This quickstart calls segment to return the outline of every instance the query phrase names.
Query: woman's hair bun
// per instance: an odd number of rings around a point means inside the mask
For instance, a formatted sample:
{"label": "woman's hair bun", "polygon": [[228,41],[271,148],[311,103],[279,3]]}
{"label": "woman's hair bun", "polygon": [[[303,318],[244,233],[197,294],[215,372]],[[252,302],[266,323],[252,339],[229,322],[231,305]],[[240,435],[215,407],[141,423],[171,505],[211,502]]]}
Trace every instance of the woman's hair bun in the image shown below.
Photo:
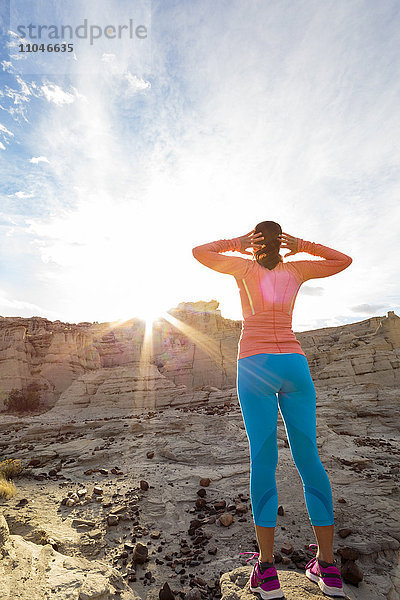
{"label": "woman's hair bun", "polygon": [[278,223],[271,221],[264,221],[257,224],[255,228],[255,233],[261,232],[263,235],[263,247],[257,250],[255,254],[256,261],[262,266],[271,270],[283,259],[279,253],[281,242],[278,237],[282,232],[282,228]]}

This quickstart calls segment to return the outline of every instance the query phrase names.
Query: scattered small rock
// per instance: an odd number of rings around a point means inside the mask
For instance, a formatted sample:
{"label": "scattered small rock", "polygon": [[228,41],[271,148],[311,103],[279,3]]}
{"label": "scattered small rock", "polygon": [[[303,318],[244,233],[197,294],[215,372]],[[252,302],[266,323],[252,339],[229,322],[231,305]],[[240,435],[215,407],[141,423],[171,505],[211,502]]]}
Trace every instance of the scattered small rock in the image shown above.
{"label": "scattered small rock", "polygon": [[240,516],[248,512],[248,507],[244,503],[240,503],[236,505],[236,514],[238,514]]}
{"label": "scattered small rock", "polygon": [[138,542],[135,547],[134,549],[132,558],[132,562],[140,564],[143,564],[146,560],[148,556],[148,547],[143,544],[139,542]]}
{"label": "scattered small rock", "polygon": [[207,503],[205,499],[203,498],[199,498],[197,499],[196,500],[195,505],[197,509],[201,510],[205,507]]}
{"label": "scattered small rock", "polygon": [[342,565],[340,571],[342,576],[345,581],[353,584],[358,586],[358,583],[363,580],[363,573],[355,563],[353,560],[346,560]]}
{"label": "scattered small rock", "polygon": [[159,592],[159,600],[175,600],[175,596],[172,592],[167,582],[165,582],[163,586]]}
{"label": "scattered small rock", "polygon": [[154,539],[158,539],[160,537],[161,533],[159,530],[154,530],[150,533],[150,537]]}
{"label": "scattered small rock", "polygon": [[20,499],[17,505],[18,506],[24,506],[28,503],[28,499],[27,498],[24,498]]}
{"label": "scattered small rock", "polygon": [[290,557],[293,562],[297,564],[305,560],[306,558],[306,557],[303,551],[299,550],[294,550]]}
{"label": "scattered small rock", "polygon": [[114,526],[118,525],[119,521],[119,516],[114,514],[111,514],[107,516],[107,522],[109,526]]}
{"label": "scattered small rock", "polygon": [[232,524],[233,520],[233,515],[230,513],[224,513],[219,517],[219,521],[223,526],[227,527]]}
{"label": "scattered small rock", "polygon": [[291,554],[293,551],[293,547],[291,543],[287,542],[285,542],[281,547],[281,552],[282,552],[287,555]]}
{"label": "scattered small rock", "polygon": [[338,533],[341,538],[345,538],[352,533],[352,530],[349,528],[343,528],[338,531]]}
{"label": "scattered small rock", "polygon": [[200,486],[207,487],[210,485],[210,479],[208,478],[201,478],[200,481]]}

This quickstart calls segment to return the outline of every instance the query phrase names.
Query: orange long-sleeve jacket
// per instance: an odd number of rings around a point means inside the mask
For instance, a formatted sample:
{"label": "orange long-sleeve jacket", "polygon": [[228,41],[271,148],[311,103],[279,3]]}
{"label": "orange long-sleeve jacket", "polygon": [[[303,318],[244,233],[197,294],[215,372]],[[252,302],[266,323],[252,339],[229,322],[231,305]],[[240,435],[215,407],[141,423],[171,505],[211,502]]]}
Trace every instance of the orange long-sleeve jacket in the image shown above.
{"label": "orange long-sleeve jacket", "polygon": [[305,354],[292,329],[292,315],[296,297],[302,283],[310,279],[327,277],[343,271],[352,263],[352,258],[334,249],[315,243],[299,239],[299,252],[304,252],[324,258],[326,260],[304,260],[288,262],[280,261],[274,269],[270,270],[260,265],[256,260],[224,255],[223,252],[240,250],[240,237],[231,239],[223,239],[197,246],[192,249],[193,256],[202,264],[216,271],[234,276],[239,289],[243,317],[242,328],[238,346],[238,359],[261,353],[296,353]]}

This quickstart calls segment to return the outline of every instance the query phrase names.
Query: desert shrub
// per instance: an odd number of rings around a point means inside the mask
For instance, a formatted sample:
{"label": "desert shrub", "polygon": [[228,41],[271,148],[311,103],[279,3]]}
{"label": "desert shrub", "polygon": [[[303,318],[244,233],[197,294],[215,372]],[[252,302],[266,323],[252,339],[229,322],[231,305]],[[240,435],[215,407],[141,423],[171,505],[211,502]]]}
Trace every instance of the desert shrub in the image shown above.
{"label": "desert shrub", "polygon": [[8,480],[9,480],[19,475],[23,471],[24,467],[19,459],[7,459],[0,462],[0,476]]}
{"label": "desert shrub", "polygon": [[36,410],[40,404],[40,387],[35,383],[31,383],[21,389],[12,389],[5,400],[4,403],[8,410],[20,412]]}
{"label": "desert shrub", "polygon": [[9,498],[16,495],[17,489],[14,483],[6,480],[0,473],[0,497]]}

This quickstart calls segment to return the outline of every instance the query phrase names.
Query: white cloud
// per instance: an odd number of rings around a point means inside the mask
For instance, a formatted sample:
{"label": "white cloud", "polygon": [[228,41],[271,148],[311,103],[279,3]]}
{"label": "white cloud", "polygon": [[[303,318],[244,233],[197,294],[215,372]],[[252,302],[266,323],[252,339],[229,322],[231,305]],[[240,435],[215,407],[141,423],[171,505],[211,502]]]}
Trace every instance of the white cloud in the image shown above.
{"label": "white cloud", "polygon": [[0,149],[5,150],[6,150],[6,148],[2,142],[0,142]]}
{"label": "white cloud", "polygon": [[45,97],[48,101],[60,106],[66,104],[70,104],[76,100],[76,94],[64,91],[59,85],[48,83],[50,84],[42,85],[41,89]]}
{"label": "white cloud", "polygon": [[14,136],[14,134],[10,131],[3,125],[0,122],[0,131],[10,136]]}
{"label": "white cloud", "polygon": [[37,163],[44,162],[49,163],[49,161],[46,157],[42,156],[38,156],[40,157],[33,157],[28,161],[34,164],[39,164]]}
{"label": "white cloud", "polygon": [[324,288],[319,286],[313,287],[309,286],[305,286],[303,285],[301,289],[301,291],[303,295],[314,296],[320,296],[324,294]]}
{"label": "white cloud", "polygon": [[0,314],[9,313],[14,310],[14,314],[9,316],[21,316],[25,317],[38,316],[42,316],[46,313],[47,318],[51,318],[56,319],[58,315],[54,312],[36,304],[14,298],[7,297],[6,291],[0,290]]}
{"label": "white cloud", "polygon": [[374,313],[381,310],[383,308],[388,306],[385,304],[371,304],[365,303],[356,306],[350,307],[353,312],[369,314]]}
{"label": "white cloud", "polygon": [[14,68],[12,64],[12,62],[3,60],[1,63],[2,69],[10,73],[14,72]]}
{"label": "white cloud", "polygon": [[[3,86],[0,90],[0,95],[5,101],[9,100],[7,105],[1,105],[1,109],[9,113],[15,121],[20,121],[20,117],[26,122],[28,122],[26,115],[28,107],[32,98],[38,96],[38,88],[36,82],[27,82],[23,80],[21,76],[15,73],[15,69],[8,69],[14,76],[17,87],[12,87],[11,84]],[[12,132],[7,131],[8,135],[13,135]]]}
{"label": "white cloud", "polygon": [[133,92],[150,88],[151,86],[150,82],[138,77],[134,75],[128,71],[125,75],[125,79],[128,81],[129,85],[129,90]]}
{"label": "white cloud", "polygon": [[21,199],[26,199],[31,198],[35,195],[34,194],[25,192],[23,191],[19,191],[15,193],[8,196],[11,197],[15,197]]}
{"label": "white cloud", "polygon": [[121,70],[121,66],[118,61],[116,55],[111,53],[108,54],[104,53],[101,58],[102,62],[106,63],[108,69],[111,74],[118,77],[123,81],[128,82],[128,87],[123,88],[125,92],[130,93],[135,93],[135,92],[151,88],[151,83],[148,81],[132,73],[127,69]]}

